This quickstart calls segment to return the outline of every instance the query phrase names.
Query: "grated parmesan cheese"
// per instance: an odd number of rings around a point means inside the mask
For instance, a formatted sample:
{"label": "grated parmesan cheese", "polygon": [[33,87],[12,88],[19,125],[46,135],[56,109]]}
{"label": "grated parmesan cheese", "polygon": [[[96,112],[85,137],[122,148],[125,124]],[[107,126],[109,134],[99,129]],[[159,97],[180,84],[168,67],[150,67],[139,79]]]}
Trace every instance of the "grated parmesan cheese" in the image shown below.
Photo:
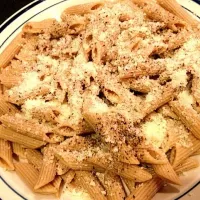
{"label": "grated parmesan cheese", "polygon": [[188,90],[184,90],[186,91],[182,91],[178,96],[179,101],[182,105],[186,106],[190,106],[195,102],[193,97],[189,92]]}
{"label": "grated parmesan cheese", "polygon": [[167,123],[163,116],[160,114],[156,114],[151,116],[149,121],[145,122],[142,126],[142,130],[146,138],[147,142],[147,143],[151,144],[155,147],[159,148],[164,141],[165,138],[167,133],[166,132]]}

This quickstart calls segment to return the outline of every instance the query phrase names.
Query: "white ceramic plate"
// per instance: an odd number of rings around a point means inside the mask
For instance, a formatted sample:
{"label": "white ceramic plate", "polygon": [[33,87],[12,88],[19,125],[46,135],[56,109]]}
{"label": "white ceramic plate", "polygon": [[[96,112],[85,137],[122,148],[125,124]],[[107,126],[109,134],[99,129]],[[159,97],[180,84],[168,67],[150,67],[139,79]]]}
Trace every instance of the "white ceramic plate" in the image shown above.
{"label": "white ceramic plate", "polygon": [[[20,30],[24,23],[30,20],[41,20],[47,18],[53,18],[59,19],[60,13],[68,6],[80,3],[88,2],[92,0],[45,0],[47,1],[40,0],[36,0],[30,4],[20,10],[3,23],[0,28],[0,53],[4,49]],[[43,196],[31,193],[31,191],[17,175],[13,172],[8,172],[0,168],[0,200],[51,200],[55,200],[56,198],[52,196]],[[171,200],[175,199],[188,200],[195,200],[200,199],[200,166],[198,169],[192,170],[185,175],[181,177],[182,182],[184,186],[167,186],[154,197],[153,200]],[[181,5],[190,12],[195,14],[200,20],[200,0],[190,1],[192,0],[178,0]],[[64,195],[60,198],[63,200],[74,200],[73,196]],[[197,156],[197,158],[200,163],[200,156]],[[82,200],[82,197],[77,198],[74,198]]]}

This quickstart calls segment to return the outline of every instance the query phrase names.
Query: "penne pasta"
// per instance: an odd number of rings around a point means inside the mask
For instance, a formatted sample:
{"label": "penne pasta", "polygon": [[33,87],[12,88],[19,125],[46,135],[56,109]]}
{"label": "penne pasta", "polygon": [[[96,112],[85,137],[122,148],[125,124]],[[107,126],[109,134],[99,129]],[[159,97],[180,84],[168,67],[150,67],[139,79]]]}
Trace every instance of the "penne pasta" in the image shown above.
{"label": "penne pasta", "polygon": [[54,143],[62,141],[64,139],[63,136],[61,136],[57,135],[52,132],[52,127],[49,126],[45,124],[41,124],[37,121],[31,120],[27,120],[27,119],[22,117],[19,115],[12,116],[7,114],[2,116],[1,115],[0,119],[3,124],[9,128],[17,132],[26,136],[34,138],[38,140],[45,141],[52,143]]}
{"label": "penne pasta", "polygon": [[60,192],[62,184],[62,178],[59,176],[55,177],[56,178],[52,181],[52,185],[56,188],[57,191],[56,196],[59,197],[60,196]]}
{"label": "penne pasta", "polygon": [[102,6],[103,6],[103,2],[99,1],[101,2],[94,2],[78,5],[73,6],[66,9],[65,9],[61,15],[61,19],[63,20],[66,18],[63,16],[71,14],[82,15],[90,13]]}
{"label": "penne pasta", "polygon": [[32,149],[26,149],[26,159],[29,161],[27,162],[31,164],[39,171],[40,171],[43,163],[43,156],[40,152],[40,151]]}
{"label": "penne pasta", "polygon": [[30,164],[26,163],[22,163],[18,162],[19,163],[15,163],[15,168],[18,175],[27,183],[31,190],[32,190],[37,193],[44,194],[55,194],[57,191],[55,187],[54,187],[50,184],[46,185],[43,187],[37,190],[34,190],[34,187],[37,181],[39,174],[39,172]]}
{"label": "penne pasta", "polygon": [[165,9],[177,16],[181,18],[189,24],[194,27],[197,27],[199,23],[199,22],[193,17],[182,7],[181,6],[176,0],[157,0],[158,3]]}
{"label": "penne pasta", "polygon": [[8,141],[6,141],[2,139],[0,139],[0,166],[1,166],[7,169],[8,170],[14,170],[13,160],[12,155],[13,151],[12,153],[12,147],[10,142]]}
{"label": "penne pasta", "polygon": [[181,184],[180,180],[178,176],[174,170],[171,164],[169,162],[165,164],[155,165],[156,164],[152,165],[152,166],[156,174],[162,179],[166,181],[177,185],[181,185]]}
{"label": "penne pasta", "polygon": [[158,177],[153,177],[151,180],[141,184],[141,186],[139,186],[134,190],[131,193],[126,199],[127,200],[148,200],[152,199],[157,192],[164,186],[164,181]]}
{"label": "penne pasta", "polygon": [[76,173],[74,172],[76,171],[70,170],[61,176],[64,181],[64,182],[68,184],[69,183],[71,183],[74,178]]}
{"label": "penne pasta", "polygon": [[199,129],[200,125],[200,118],[197,112],[191,107],[185,107],[182,105],[177,101],[171,101],[169,104],[174,112],[175,112],[180,119],[184,124],[191,132],[193,135],[199,139],[200,139],[200,133]]}
{"label": "penne pasta", "polygon": [[44,153],[43,160],[41,168],[39,172],[39,176],[36,185],[35,184],[34,189],[38,189],[51,182],[55,179],[56,173],[56,162],[54,158],[54,153],[52,152],[52,148],[49,146],[44,149]]}
{"label": "penne pasta", "polygon": [[158,95],[156,99],[151,102],[144,110],[145,114],[147,115],[159,108],[173,99],[175,91],[172,87],[168,86],[166,86],[163,90],[162,94]]}
{"label": "penne pasta", "polygon": [[23,32],[28,33],[36,34],[37,33],[43,33],[49,31],[50,27],[51,29],[53,25],[57,23],[56,19],[52,19],[54,18],[50,19],[46,19],[42,21],[38,22],[29,22],[25,24],[22,30]]}
{"label": "penne pasta", "polygon": [[63,163],[66,167],[74,170],[81,170],[92,171],[94,169],[94,165],[89,163],[81,162],[76,159],[72,158],[74,157],[66,156],[62,156],[58,154],[54,155],[59,159],[59,161]]}
{"label": "penne pasta", "polygon": [[97,167],[103,168],[112,172],[119,175],[120,176],[136,182],[143,182],[151,179],[152,178],[151,174],[147,172],[147,171],[136,165],[131,165],[124,163],[118,162],[114,162],[111,166],[109,163],[105,158],[103,161],[103,158],[91,157],[92,158],[87,159],[87,162],[91,163],[95,166],[99,166]]}
{"label": "penne pasta", "polygon": [[125,191],[124,191],[122,183],[120,177],[114,174],[110,173],[106,173],[104,174],[100,173],[96,173],[96,175],[106,190],[106,196],[108,200],[123,200],[125,197]]}
{"label": "penne pasta", "polygon": [[134,181],[124,178],[122,178],[122,180],[128,189],[128,192],[126,192],[128,196],[134,189],[135,191],[135,187],[136,185]]}
{"label": "penne pasta", "polygon": [[199,163],[196,159],[189,157],[176,167],[175,170],[177,174],[181,174],[182,173],[198,167],[199,165]]}
{"label": "penne pasta", "polygon": [[20,144],[28,148],[35,149],[36,149],[45,145],[45,142],[28,137],[20,134],[16,132],[6,128],[2,126],[0,126],[0,138],[6,140],[16,143]]}
{"label": "penne pasta", "polygon": [[69,169],[64,163],[59,160],[56,162],[56,171],[57,175],[62,175],[69,171]]}
{"label": "penne pasta", "polygon": [[17,143],[12,143],[12,145],[13,153],[17,155],[18,156],[20,157],[18,158],[26,158],[25,152],[26,154],[26,149],[21,145]]}
{"label": "penne pasta", "polygon": [[7,113],[12,114],[19,113],[20,111],[13,105],[5,101],[2,96],[0,96],[1,100],[0,98],[0,116],[1,116]]}
{"label": "penne pasta", "polygon": [[5,68],[15,56],[20,50],[24,42],[23,35],[23,34],[24,33],[20,32],[5,49],[0,55],[0,68]]}
{"label": "penne pasta", "polygon": [[190,134],[188,139],[191,140],[192,144],[192,148],[189,148],[183,147],[177,144],[172,148],[171,156],[170,157],[170,161],[172,165],[175,168],[176,167],[186,159],[195,153],[196,151],[200,149],[200,141],[193,136],[191,135]]}
{"label": "penne pasta", "polygon": [[91,172],[83,171],[76,171],[76,173],[75,180],[80,187],[86,190],[93,199],[100,200],[106,200],[106,194],[104,189],[98,180]]}
{"label": "penne pasta", "polygon": [[191,155],[194,155],[192,156],[199,155],[200,155],[200,149],[199,149]]}
{"label": "penne pasta", "polygon": [[166,158],[163,154],[162,156],[161,153],[153,150],[143,149],[137,149],[136,151],[137,157],[140,161],[140,162],[152,164],[163,164],[167,163]]}

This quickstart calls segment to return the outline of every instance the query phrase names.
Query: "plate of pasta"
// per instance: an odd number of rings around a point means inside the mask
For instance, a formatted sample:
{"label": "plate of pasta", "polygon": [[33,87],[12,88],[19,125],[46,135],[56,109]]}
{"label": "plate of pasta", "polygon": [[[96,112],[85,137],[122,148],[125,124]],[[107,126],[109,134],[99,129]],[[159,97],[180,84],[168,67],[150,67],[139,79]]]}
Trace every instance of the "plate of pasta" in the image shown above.
{"label": "plate of pasta", "polygon": [[46,200],[78,200],[158,200],[162,199],[169,200],[180,198],[189,190],[198,184],[200,180],[200,72],[200,8],[198,1],[152,0],[117,0],[99,1],[85,0],[80,2],[76,0],[36,1],[20,11],[21,15],[12,22],[12,17],[1,26],[0,49],[0,179],[16,193],[16,198],[10,194],[9,199]]}

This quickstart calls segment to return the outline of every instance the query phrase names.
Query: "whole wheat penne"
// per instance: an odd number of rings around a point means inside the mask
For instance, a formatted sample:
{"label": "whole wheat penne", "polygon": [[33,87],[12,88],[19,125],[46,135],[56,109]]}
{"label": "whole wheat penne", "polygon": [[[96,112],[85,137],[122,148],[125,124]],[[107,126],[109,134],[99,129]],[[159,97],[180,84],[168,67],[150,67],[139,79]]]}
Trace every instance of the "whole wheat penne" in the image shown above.
{"label": "whole wheat penne", "polygon": [[120,176],[136,182],[143,182],[151,179],[152,178],[151,174],[147,172],[147,171],[136,165],[131,165],[124,163],[119,162],[115,162],[111,164],[105,159],[96,157],[92,157],[87,159],[87,162],[94,164],[94,166],[97,166],[101,168],[105,168],[105,169],[117,174]]}
{"label": "whole wheat penne", "polygon": [[52,184],[56,189],[57,191],[56,196],[59,197],[60,195],[61,190],[60,192],[61,189],[62,183],[62,178],[60,176],[56,176],[54,180],[53,179]]}
{"label": "whole wheat penne", "polygon": [[91,172],[83,171],[76,171],[75,181],[84,189],[88,192],[93,199],[100,200],[105,200],[107,199],[105,195],[105,191],[104,189],[98,180]]}
{"label": "whole wheat penne", "polygon": [[125,192],[123,188],[123,186],[121,180],[119,176],[111,173],[104,173],[106,174],[100,173],[96,173],[96,175],[101,183],[104,187],[106,190],[106,196],[108,200],[123,200],[125,197]]}
{"label": "whole wheat penne", "polygon": [[69,172],[69,169],[64,163],[59,160],[56,162],[56,171],[57,175],[62,175],[66,173],[68,170]]}
{"label": "whole wheat penne", "polygon": [[158,111],[159,112],[163,114],[161,115],[165,115],[163,116],[167,117],[178,120],[178,116],[174,113],[168,104],[165,104],[165,105],[161,107]]}
{"label": "whole wheat penne", "polygon": [[94,2],[78,5],[73,6],[68,8],[63,11],[61,15],[61,19],[65,19],[64,15],[73,14],[82,15],[90,13],[95,10],[102,6],[103,4],[104,3],[100,1],[98,2]]}
{"label": "whole wheat penne", "polygon": [[81,170],[92,171],[94,169],[94,165],[92,164],[78,161],[72,157],[68,156],[62,156],[58,154],[54,155],[65,165],[67,166],[65,167],[75,170]]}
{"label": "whole wheat penne", "polygon": [[34,187],[34,189],[38,189],[44,186],[53,181],[56,175],[56,164],[55,160],[44,160],[43,158],[43,163],[39,173],[39,176],[37,182]]}
{"label": "whole wheat penne", "polygon": [[175,168],[176,173],[179,174],[184,173],[182,172],[188,171],[192,169],[197,168],[199,166],[199,162],[194,158],[188,157],[190,158],[188,158],[185,160]]}
{"label": "whole wheat penne", "polygon": [[76,173],[75,172],[74,170],[70,170],[61,176],[65,183],[71,183],[74,178]]}
{"label": "whole wheat penne", "polygon": [[140,161],[144,163],[157,164],[163,164],[167,163],[166,158],[158,152],[154,150],[142,149],[137,149],[136,151],[137,157]]}
{"label": "whole wheat penne", "polygon": [[0,138],[3,139],[20,144],[28,148],[35,149],[36,149],[43,146],[44,144],[45,146],[45,142],[28,137],[11,130],[6,128],[2,126],[0,126]]}
{"label": "whole wheat penne", "polygon": [[166,164],[154,165],[156,164],[152,165],[152,166],[156,174],[162,179],[166,181],[174,184],[181,185],[181,184],[180,180],[178,176],[174,170],[172,166],[168,161]]}
{"label": "whole wheat penne", "polygon": [[129,164],[138,164],[140,163],[138,159],[135,155],[135,151],[131,148],[126,145],[121,145],[118,149],[117,155],[119,160],[119,161]]}
{"label": "whole wheat penne", "polygon": [[13,153],[20,157],[21,158],[26,158],[25,151],[26,153],[26,149],[21,145],[17,143],[12,143]]}
{"label": "whole wheat penne", "polygon": [[181,18],[185,21],[192,26],[196,27],[197,25],[198,27],[199,22],[193,17],[183,8],[181,6],[176,0],[157,0],[158,3],[164,8],[170,12]]}
{"label": "whole wheat penne", "polygon": [[46,141],[52,143],[54,143],[62,141],[65,138],[62,136],[60,136],[53,133],[51,127],[44,124],[40,124],[39,122],[32,120],[27,120],[27,119],[22,117],[19,115],[12,116],[7,114],[0,117],[1,122],[6,126],[11,129],[26,136],[27,136],[40,140]]}
{"label": "whole wheat penne", "polygon": [[127,200],[148,200],[152,199],[157,192],[164,186],[164,182],[161,178],[157,177],[153,177],[152,179],[146,182],[141,184],[141,186],[139,186],[134,190],[131,193],[126,199]]}
{"label": "whole wheat penne", "polygon": [[135,189],[135,185],[136,186],[134,181],[133,180],[125,179],[127,178],[122,178],[122,182],[123,180],[124,182],[127,187],[129,191],[128,193],[127,191],[127,195],[128,195]]}
{"label": "whole wheat penne", "polygon": [[192,143],[192,147],[191,148],[187,148],[179,145],[177,143],[172,149],[170,161],[172,165],[175,168],[176,167],[186,159],[190,156],[194,154],[193,153],[200,149],[200,141],[193,136],[194,135],[189,135],[189,141],[190,139]]}
{"label": "whole wheat penne", "polygon": [[200,149],[199,149],[191,155],[194,155],[192,156],[199,155],[200,155]]}
{"label": "whole wheat penne", "polygon": [[22,32],[29,33],[43,33],[49,30],[53,25],[57,23],[56,19],[50,18],[52,19],[47,19],[37,22],[29,22],[25,24],[22,30],[24,31]]}
{"label": "whole wheat penne", "polygon": [[36,169],[40,171],[43,163],[43,156],[40,151],[32,149],[26,149],[26,158],[30,164],[32,164]]}
{"label": "whole wheat penne", "polygon": [[123,79],[136,78],[134,79],[140,78],[144,76],[153,76],[161,74],[165,69],[166,68],[162,65],[158,65],[160,64],[158,62],[156,66],[156,63],[150,60],[148,60],[150,61],[146,63],[142,63],[138,65],[138,68],[130,69],[122,78],[121,76],[122,81]]}
{"label": "whole wheat penne", "polygon": [[22,163],[19,162],[15,163],[15,168],[17,173],[27,184],[30,188],[32,190],[37,193],[46,194],[55,194],[57,191],[55,187],[54,187],[50,184],[46,185],[43,187],[37,190],[35,190],[33,189],[35,184],[36,184],[39,174],[39,173],[32,165],[27,163]]}
{"label": "whole wheat penne", "polygon": [[4,68],[5,67],[9,64],[9,63],[20,50],[23,44],[24,39],[23,38],[23,34],[24,33],[20,32],[5,49],[0,55],[0,67]]}
{"label": "whole wheat penne", "polygon": [[1,165],[7,169],[10,170],[14,170],[13,160],[12,155],[13,151],[12,153],[12,147],[10,142],[2,139],[0,139],[0,165]]}
{"label": "whole wheat penne", "polygon": [[[146,2],[142,1],[143,3],[138,3],[143,5],[141,5],[141,6],[143,10],[149,18],[154,20],[162,22],[166,24],[168,28],[173,29],[171,30],[177,31],[177,27],[175,26],[183,26],[185,25],[184,21],[177,17],[171,13],[162,8],[161,6],[152,1],[150,1]],[[136,1],[138,0],[134,0],[132,1]]]}
{"label": "whole wheat penne", "polygon": [[3,115],[7,113],[12,114],[19,113],[20,111],[13,105],[5,101],[1,95],[0,97],[0,115]]}
{"label": "whole wheat penne", "polygon": [[171,101],[169,104],[173,110],[184,124],[191,132],[193,135],[199,139],[200,139],[200,117],[196,111],[191,107],[187,107],[182,105],[177,101]]}

